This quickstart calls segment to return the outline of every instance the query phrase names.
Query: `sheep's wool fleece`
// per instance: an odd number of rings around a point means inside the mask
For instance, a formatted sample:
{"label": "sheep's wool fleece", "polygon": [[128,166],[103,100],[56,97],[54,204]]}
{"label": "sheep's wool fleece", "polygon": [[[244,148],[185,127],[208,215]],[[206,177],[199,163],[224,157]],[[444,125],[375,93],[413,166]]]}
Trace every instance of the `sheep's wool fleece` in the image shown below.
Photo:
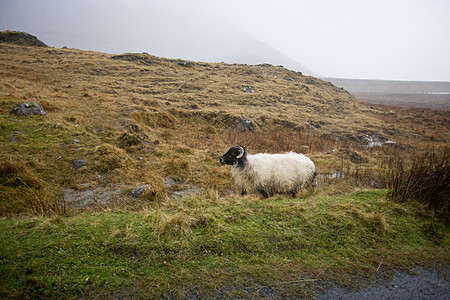
{"label": "sheep's wool fleece", "polygon": [[243,168],[236,166],[232,166],[231,171],[235,184],[249,192],[255,192],[257,187],[262,188],[268,192],[276,193],[299,192],[306,183],[312,179],[316,169],[314,164],[307,156],[293,152],[281,154],[272,154],[262,153],[251,155],[247,155],[247,165]]}

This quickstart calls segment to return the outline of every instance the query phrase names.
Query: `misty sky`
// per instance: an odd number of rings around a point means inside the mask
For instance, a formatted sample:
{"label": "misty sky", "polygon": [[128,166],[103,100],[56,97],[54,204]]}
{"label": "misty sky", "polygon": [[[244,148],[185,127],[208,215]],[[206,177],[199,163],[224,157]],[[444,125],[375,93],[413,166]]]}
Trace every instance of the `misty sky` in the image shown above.
{"label": "misty sky", "polygon": [[163,0],[159,1],[149,0],[0,0],[0,30],[12,30],[25,31],[36,36],[50,46],[59,47],[63,46],[111,53],[142,52],[169,58],[181,58],[200,61],[214,61],[282,64],[286,67],[304,71],[308,69],[324,77],[406,80],[450,81],[450,0],[344,0],[340,1],[326,0],[271,0]]}

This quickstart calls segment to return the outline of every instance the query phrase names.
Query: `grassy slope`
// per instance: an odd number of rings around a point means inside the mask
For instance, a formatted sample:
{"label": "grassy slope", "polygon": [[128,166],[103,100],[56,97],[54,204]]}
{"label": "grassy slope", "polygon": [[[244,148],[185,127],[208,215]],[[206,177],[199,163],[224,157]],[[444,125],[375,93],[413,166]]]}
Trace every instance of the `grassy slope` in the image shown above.
{"label": "grassy slope", "polygon": [[179,296],[192,292],[205,296],[215,292],[231,296],[263,296],[262,288],[277,290],[280,294],[312,295],[311,284],[330,280],[345,285],[353,285],[363,277],[375,274],[379,268],[385,269],[410,265],[418,260],[423,264],[449,260],[448,228],[442,223],[432,222],[411,205],[388,203],[385,198],[386,190],[360,192],[347,196],[336,197],[314,196],[298,199],[264,199],[244,198],[215,201],[203,198],[181,199],[136,212],[116,210],[94,213],[83,213],[65,217],[12,219],[0,221],[1,259],[0,296],[24,297],[113,296],[133,295],[152,298],[166,295]]}
{"label": "grassy slope", "polygon": [[[382,139],[418,143],[447,143],[450,137],[448,113],[425,110],[406,110],[369,106],[360,102],[345,91],[325,82],[278,67],[267,65],[254,66],[196,63],[191,67],[182,67],[174,61],[137,53],[129,57],[135,61],[126,61],[127,57],[112,59],[113,55],[69,49],[28,47],[0,44],[0,127],[0,155],[2,160],[19,162],[19,169],[24,165],[32,174],[45,179],[38,198],[47,203],[61,198],[65,188],[83,189],[87,185],[94,187],[102,184],[119,185],[126,190],[140,184],[149,183],[153,185],[155,194],[161,195],[164,189],[163,179],[167,176],[190,182],[203,190],[214,189],[223,194],[231,187],[229,171],[217,164],[218,157],[232,145],[243,144],[252,152],[305,151],[315,159],[321,173],[333,173],[344,163],[337,153],[329,154],[332,149],[349,146],[348,142],[364,142],[369,136],[378,136]],[[48,111],[48,117],[23,118],[10,115],[9,111],[17,104],[25,101],[37,101]],[[257,134],[240,133],[232,129],[243,114],[260,125]],[[75,173],[71,162],[76,159],[87,160],[87,166]],[[242,92],[243,86],[251,86],[257,93]],[[50,203],[48,209],[55,210],[57,203]],[[47,209],[38,206],[33,209],[40,212]],[[3,192],[5,198],[11,192]]]}
{"label": "grassy slope", "polygon": [[[287,293],[310,293],[302,284],[283,284],[290,281],[301,283],[299,278],[332,279],[346,284],[355,276],[373,274],[381,262],[384,267],[436,261],[448,265],[448,227],[424,214],[419,208],[386,202],[383,191],[351,193],[365,188],[362,181],[352,175],[363,170],[379,174],[383,152],[362,147],[367,136],[378,135],[382,138],[415,145],[449,144],[449,113],[367,105],[328,83],[278,67],[196,63],[191,67],[183,67],[173,61],[142,54],[130,56],[141,61],[118,60],[107,54],[67,49],[21,47],[0,43],[0,213],[11,217],[1,220],[0,284],[2,295],[57,296],[93,295],[178,294],[197,288],[200,294],[236,286],[242,293],[257,292],[261,285],[274,285]],[[245,144],[251,152],[305,151],[312,157],[322,174],[346,171],[345,180],[323,179],[316,195],[298,199],[276,198],[265,200],[228,196],[232,183],[228,168],[219,166],[218,158],[233,144]],[[81,191],[98,187],[111,188],[121,187],[123,195],[115,207],[51,217],[41,215],[62,213],[61,203],[67,187]],[[199,187],[203,195],[181,199],[171,199],[171,190],[164,187],[163,180],[167,176]],[[19,117],[8,114],[14,105],[26,101],[37,101],[49,112],[47,117]],[[125,196],[129,189],[144,183],[152,184],[154,190],[138,202]],[[257,133],[239,132],[232,128],[244,114],[260,125]],[[85,159],[88,165],[79,170],[73,170],[73,159]],[[257,89],[254,94],[242,92],[244,85]],[[41,217],[17,217],[17,214],[36,215]]]}

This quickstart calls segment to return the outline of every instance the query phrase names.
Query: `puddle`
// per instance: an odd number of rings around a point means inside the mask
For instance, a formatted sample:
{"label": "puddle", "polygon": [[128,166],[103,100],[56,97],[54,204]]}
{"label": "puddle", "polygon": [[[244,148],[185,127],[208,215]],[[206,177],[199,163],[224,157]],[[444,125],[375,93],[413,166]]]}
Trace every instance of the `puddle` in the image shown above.
{"label": "puddle", "polygon": [[337,171],[336,172],[329,174],[319,174],[319,177],[323,179],[341,179],[345,178],[345,174],[343,172]]}

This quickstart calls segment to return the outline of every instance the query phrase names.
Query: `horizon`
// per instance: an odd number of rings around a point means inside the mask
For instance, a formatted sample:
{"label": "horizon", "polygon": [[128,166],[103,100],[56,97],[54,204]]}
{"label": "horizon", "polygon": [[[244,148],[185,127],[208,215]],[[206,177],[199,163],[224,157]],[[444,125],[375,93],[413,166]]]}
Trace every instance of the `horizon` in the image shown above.
{"label": "horizon", "polygon": [[[188,3],[176,0],[163,2],[135,0],[131,1],[67,1],[45,0],[38,3],[28,0],[2,0],[0,4],[0,30],[23,31],[33,35],[52,47],[64,47],[111,53],[146,52],[156,56],[198,61],[256,64],[260,63],[281,64],[285,67],[321,78],[404,81],[450,82],[450,38],[447,33],[450,23],[446,15],[450,8],[450,3],[438,0],[424,2],[418,1],[379,1],[362,4],[358,1],[349,0],[338,3],[326,0],[310,3],[303,1],[229,1],[225,3],[213,1],[195,0]],[[260,61],[255,63],[251,59]]]}

